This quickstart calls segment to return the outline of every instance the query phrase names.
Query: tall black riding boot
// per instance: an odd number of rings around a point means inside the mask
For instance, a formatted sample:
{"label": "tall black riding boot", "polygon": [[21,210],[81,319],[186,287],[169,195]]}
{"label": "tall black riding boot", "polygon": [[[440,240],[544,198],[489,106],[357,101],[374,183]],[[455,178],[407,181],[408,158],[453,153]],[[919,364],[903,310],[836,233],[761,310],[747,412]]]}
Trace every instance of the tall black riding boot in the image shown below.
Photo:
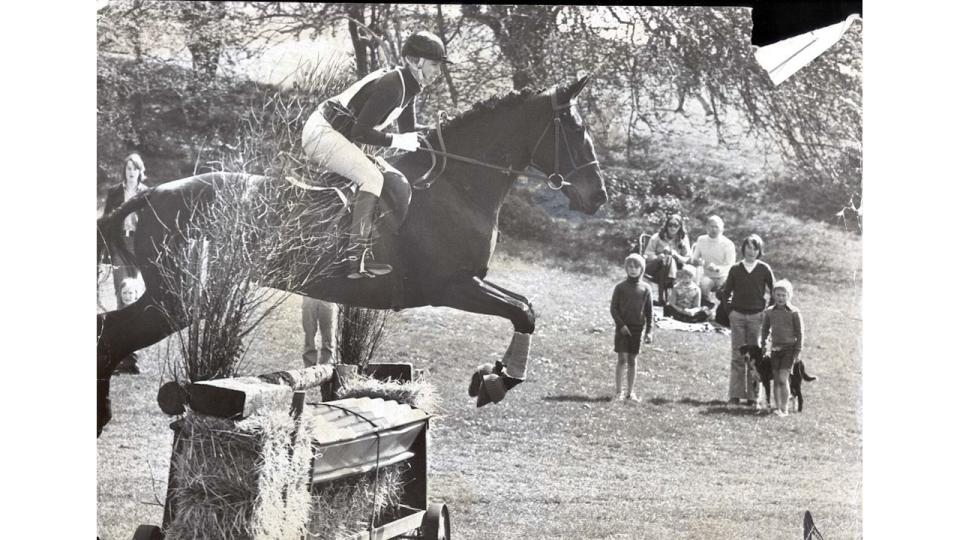
{"label": "tall black riding boot", "polygon": [[370,247],[370,240],[378,201],[378,197],[366,191],[358,191],[354,204],[352,222],[349,241],[349,253],[348,258],[350,262],[349,272],[347,277],[351,279],[357,279],[365,277],[374,277],[387,274],[393,270],[391,265],[372,262],[372,251]]}

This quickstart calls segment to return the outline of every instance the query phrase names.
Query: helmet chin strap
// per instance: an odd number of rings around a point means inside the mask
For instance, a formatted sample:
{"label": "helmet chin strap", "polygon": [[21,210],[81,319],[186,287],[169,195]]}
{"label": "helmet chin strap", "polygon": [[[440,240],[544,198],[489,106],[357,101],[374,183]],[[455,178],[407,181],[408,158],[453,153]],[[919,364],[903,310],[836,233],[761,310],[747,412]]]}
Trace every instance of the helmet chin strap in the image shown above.
{"label": "helmet chin strap", "polygon": [[423,72],[422,67],[425,61],[425,58],[419,58],[416,64],[408,63],[413,68],[411,71],[419,84],[422,86],[424,85],[424,80],[425,78]]}

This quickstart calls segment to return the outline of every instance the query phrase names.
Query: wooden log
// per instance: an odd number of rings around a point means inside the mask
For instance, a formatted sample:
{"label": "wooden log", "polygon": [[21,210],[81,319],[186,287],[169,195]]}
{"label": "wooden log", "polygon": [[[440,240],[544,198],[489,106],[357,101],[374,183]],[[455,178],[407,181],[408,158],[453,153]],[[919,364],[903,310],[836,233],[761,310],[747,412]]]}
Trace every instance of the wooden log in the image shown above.
{"label": "wooden log", "polygon": [[321,364],[301,369],[275,372],[258,376],[260,380],[270,383],[287,385],[295,391],[300,391],[315,387],[329,381],[333,375],[335,369],[333,364]]}
{"label": "wooden log", "polygon": [[224,418],[245,418],[261,410],[278,408],[289,411],[294,391],[288,385],[268,383],[256,377],[239,377],[204,381],[191,384],[188,389],[190,407],[194,412]]}
{"label": "wooden log", "polygon": [[164,413],[170,415],[178,415],[185,413],[185,406],[188,402],[188,396],[186,388],[180,384],[174,381],[169,381],[160,387],[157,397],[158,404]]}
{"label": "wooden log", "polygon": [[186,390],[189,405],[193,411],[223,418],[245,418],[256,412],[267,408],[280,407],[289,409],[294,393],[321,385],[332,380],[336,371],[334,365],[324,364],[296,370],[279,371],[254,377],[227,378],[193,383]]}

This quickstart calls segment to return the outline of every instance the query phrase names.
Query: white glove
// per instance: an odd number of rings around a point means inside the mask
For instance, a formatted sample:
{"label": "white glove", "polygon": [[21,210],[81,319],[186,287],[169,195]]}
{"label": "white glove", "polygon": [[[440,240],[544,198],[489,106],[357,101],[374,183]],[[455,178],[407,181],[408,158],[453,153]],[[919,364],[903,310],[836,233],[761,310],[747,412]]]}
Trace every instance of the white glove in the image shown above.
{"label": "white glove", "polygon": [[397,133],[391,135],[391,147],[407,151],[415,151],[420,148],[420,144],[417,132],[408,132],[406,133]]}

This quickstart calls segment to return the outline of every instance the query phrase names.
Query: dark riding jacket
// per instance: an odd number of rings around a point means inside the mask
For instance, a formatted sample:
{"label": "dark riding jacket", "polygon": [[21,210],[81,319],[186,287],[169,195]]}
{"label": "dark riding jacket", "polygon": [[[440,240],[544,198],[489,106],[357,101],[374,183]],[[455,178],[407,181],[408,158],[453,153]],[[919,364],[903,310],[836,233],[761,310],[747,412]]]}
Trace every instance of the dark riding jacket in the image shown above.
{"label": "dark riding jacket", "polygon": [[332,127],[352,142],[382,146],[390,146],[391,136],[381,131],[396,118],[400,132],[413,131],[416,127],[415,100],[423,89],[410,71],[409,66],[374,71],[341,93],[326,100],[322,105],[324,116]]}

